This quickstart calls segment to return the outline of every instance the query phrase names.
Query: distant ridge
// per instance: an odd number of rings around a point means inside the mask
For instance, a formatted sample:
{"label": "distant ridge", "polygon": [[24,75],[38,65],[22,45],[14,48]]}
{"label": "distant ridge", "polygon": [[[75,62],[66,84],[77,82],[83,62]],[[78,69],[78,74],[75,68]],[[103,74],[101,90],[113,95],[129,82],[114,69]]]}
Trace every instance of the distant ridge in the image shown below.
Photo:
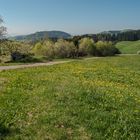
{"label": "distant ridge", "polygon": [[71,38],[71,35],[68,33],[61,31],[39,31],[41,32],[37,32],[32,34],[26,35],[22,35],[11,37],[9,39],[21,41],[32,41],[39,40],[49,37],[47,38],[52,38],[61,39],[59,38],[66,39]]}
{"label": "distant ridge", "polygon": [[[11,40],[24,41],[36,41],[41,40],[45,38],[56,39],[69,39],[73,37],[71,34],[61,31],[39,31],[41,32],[36,32],[32,34],[26,35],[21,35],[10,37],[6,37]],[[113,35],[117,36],[120,35],[125,37],[124,41],[126,40],[130,40],[130,41],[134,40],[138,40],[140,39],[136,39],[140,37],[139,36],[140,29],[138,30],[128,29],[124,29],[126,30],[114,30],[106,31],[94,34],[87,34],[79,35],[77,36],[86,37],[91,37],[95,40],[96,40],[98,35],[108,35],[115,36]],[[133,39],[128,36],[131,36],[132,38],[132,35],[136,37],[136,35],[137,33],[137,38],[134,39],[133,37]],[[126,36],[130,38],[129,39],[127,38],[126,37]]]}
{"label": "distant ridge", "polygon": [[122,30],[117,30],[105,31],[98,34],[109,34],[114,35],[112,34],[118,35],[116,34],[123,33],[133,31],[137,31],[135,30],[129,29],[126,29]]}

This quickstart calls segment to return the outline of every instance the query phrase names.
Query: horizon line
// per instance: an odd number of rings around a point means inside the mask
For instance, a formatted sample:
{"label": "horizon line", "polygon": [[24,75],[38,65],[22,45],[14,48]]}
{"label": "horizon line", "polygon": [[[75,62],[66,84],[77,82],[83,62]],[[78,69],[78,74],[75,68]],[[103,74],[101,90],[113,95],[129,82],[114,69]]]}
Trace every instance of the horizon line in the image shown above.
{"label": "horizon line", "polygon": [[72,36],[84,35],[89,34],[89,35],[92,34],[99,34],[104,32],[117,31],[133,30],[135,31],[136,30],[140,30],[140,28],[134,28],[136,29],[132,28],[134,29],[130,28],[125,28],[123,29],[119,29],[105,30],[97,32],[92,33],[94,32],[90,33],[70,33],[66,31],[60,30],[44,30],[36,31],[28,33],[23,34],[21,33],[22,34],[18,33],[11,33],[10,35],[8,32],[6,36],[12,37],[17,36],[25,36],[33,34],[40,32],[50,32],[54,31],[63,32],[70,34]]}

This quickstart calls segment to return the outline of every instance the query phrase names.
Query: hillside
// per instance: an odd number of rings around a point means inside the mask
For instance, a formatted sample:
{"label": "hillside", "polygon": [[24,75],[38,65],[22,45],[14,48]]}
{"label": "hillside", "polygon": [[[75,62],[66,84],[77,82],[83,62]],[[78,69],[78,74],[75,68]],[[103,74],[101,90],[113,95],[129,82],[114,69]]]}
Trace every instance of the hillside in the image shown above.
{"label": "hillside", "polygon": [[128,54],[136,54],[139,50],[140,52],[140,40],[136,41],[122,41],[117,43],[116,46],[121,52],[121,53]]}
{"label": "hillside", "polygon": [[46,67],[26,68],[21,70],[1,71],[0,74],[0,140],[15,140],[19,139],[26,140],[28,139],[33,140],[42,140],[46,139],[51,140],[125,140],[139,140],[140,136],[139,130],[140,118],[140,81],[139,83],[140,76],[139,72],[140,64],[140,56],[133,56],[110,57],[95,59],[82,60],[73,61],[73,62]]}
{"label": "hillside", "polygon": [[65,32],[59,31],[40,31],[42,32],[37,32],[32,34],[26,35],[15,36],[10,38],[11,39],[17,40],[20,41],[25,41],[23,40],[30,41],[31,40],[32,41],[39,40],[47,37],[50,38],[57,38],[57,39],[61,38],[66,39],[71,37],[71,35]]}
{"label": "hillside", "polygon": [[94,39],[95,42],[100,40],[107,41],[114,41],[112,42],[117,41],[115,42],[122,41],[136,41],[140,40],[140,29],[136,30],[128,29],[124,29],[126,30],[118,30],[106,31],[95,34],[85,34],[80,37],[89,37],[93,39]]}
{"label": "hillside", "polygon": [[125,30],[114,30],[101,32],[100,34],[108,34],[113,35],[113,34],[117,35],[121,33],[124,33],[136,31],[138,30],[127,29],[123,29]]}

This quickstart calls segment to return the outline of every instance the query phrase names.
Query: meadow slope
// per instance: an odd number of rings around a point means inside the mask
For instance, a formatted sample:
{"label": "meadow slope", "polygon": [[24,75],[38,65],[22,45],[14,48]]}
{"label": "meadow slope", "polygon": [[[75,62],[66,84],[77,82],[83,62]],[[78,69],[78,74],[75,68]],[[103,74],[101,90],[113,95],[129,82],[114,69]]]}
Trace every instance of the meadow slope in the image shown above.
{"label": "meadow slope", "polygon": [[140,62],[140,56],[136,55],[137,56],[129,56],[109,57],[97,59],[79,60],[73,62],[62,64],[46,67],[24,68],[26,69],[4,71],[0,72],[0,139],[30,139],[41,140],[45,139],[52,140],[85,140],[124,139],[140,139]]}
{"label": "meadow slope", "polygon": [[117,43],[116,46],[121,52],[121,53],[126,54],[137,54],[138,51],[140,51],[140,40],[138,41],[122,41]]}

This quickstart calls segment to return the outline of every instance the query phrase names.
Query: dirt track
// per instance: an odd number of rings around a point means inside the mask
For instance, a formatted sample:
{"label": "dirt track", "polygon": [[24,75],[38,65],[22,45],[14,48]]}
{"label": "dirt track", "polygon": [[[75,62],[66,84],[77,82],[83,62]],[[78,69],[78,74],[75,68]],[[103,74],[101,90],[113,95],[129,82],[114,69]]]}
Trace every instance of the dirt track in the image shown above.
{"label": "dirt track", "polygon": [[58,64],[67,63],[71,61],[57,61],[59,62],[55,62],[41,63],[27,64],[21,65],[7,66],[0,66],[0,71],[5,70],[7,70],[20,69],[33,67],[44,66],[48,66]]}

